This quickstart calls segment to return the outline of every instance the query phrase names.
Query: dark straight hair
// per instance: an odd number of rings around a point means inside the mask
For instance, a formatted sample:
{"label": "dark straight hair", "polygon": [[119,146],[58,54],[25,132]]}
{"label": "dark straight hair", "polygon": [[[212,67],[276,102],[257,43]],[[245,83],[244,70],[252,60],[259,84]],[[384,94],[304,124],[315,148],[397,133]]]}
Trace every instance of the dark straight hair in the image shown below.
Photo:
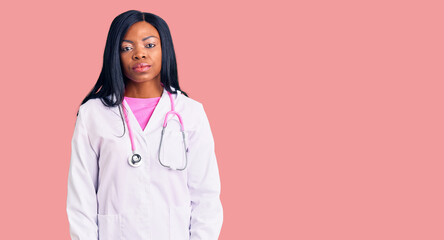
{"label": "dark straight hair", "polygon": [[[145,21],[155,27],[159,34],[161,43],[162,59],[160,75],[161,82],[166,90],[171,93],[176,93],[178,89],[188,98],[188,94],[180,89],[178,79],[176,58],[171,34],[167,23],[160,17],[154,14],[135,10],[129,10],[119,15],[112,21],[107,38],[104,52],[102,69],[96,84],[83,100],[81,105],[91,99],[100,98],[103,104],[108,107],[112,107],[119,106],[120,113],[123,121],[121,106],[124,96],[125,84],[128,79],[122,72],[120,58],[120,49],[123,38],[130,27],[136,22]],[[173,92],[172,87],[175,89]]]}
{"label": "dark straight hair", "polygon": [[[188,94],[180,89],[178,79],[176,58],[172,39],[168,25],[164,20],[155,14],[133,10],[129,10],[117,16],[111,24],[108,34],[104,52],[102,69],[98,79],[95,85],[82,102],[81,105],[88,101],[89,99],[100,98],[103,104],[108,107],[114,107],[120,105],[124,99],[125,84],[128,79],[122,72],[120,58],[120,49],[123,38],[129,28],[136,22],[145,21],[155,27],[159,34],[161,42],[162,60],[160,75],[161,82],[166,90],[171,93],[176,93],[178,89],[188,98]],[[114,99],[109,97],[115,95]],[[170,88],[173,87],[175,91]]]}

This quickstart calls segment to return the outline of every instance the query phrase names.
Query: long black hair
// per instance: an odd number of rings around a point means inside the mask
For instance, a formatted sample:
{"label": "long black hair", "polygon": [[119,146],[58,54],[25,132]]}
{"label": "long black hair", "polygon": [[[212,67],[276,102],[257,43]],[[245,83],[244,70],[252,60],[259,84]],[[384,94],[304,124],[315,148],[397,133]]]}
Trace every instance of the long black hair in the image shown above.
{"label": "long black hair", "polygon": [[[112,107],[119,106],[120,113],[123,121],[121,106],[124,97],[125,87],[125,83],[128,79],[122,72],[120,58],[120,54],[119,50],[124,36],[129,28],[136,22],[145,21],[155,27],[159,34],[161,43],[162,59],[160,75],[161,82],[166,90],[171,93],[176,93],[178,89],[188,98],[188,94],[180,89],[178,79],[176,58],[171,34],[167,23],[160,17],[154,14],[135,10],[129,10],[119,15],[112,21],[107,38],[104,52],[102,69],[98,79],[95,85],[82,102],[81,105],[88,101],[89,99],[100,98],[103,104],[108,107]],[[173,92],[172,87],[175,89]]]}

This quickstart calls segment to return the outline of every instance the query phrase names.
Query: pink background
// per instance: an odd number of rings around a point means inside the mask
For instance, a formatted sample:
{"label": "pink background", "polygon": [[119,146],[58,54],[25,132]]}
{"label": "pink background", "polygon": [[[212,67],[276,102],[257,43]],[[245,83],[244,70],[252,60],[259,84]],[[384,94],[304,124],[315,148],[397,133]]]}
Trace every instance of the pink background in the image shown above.
{"label": "pink background", "polygon": [[66,211],[67,177],[70,158],[70,145],[78,106],[99,77],[107,32],[114,17],[127,10],[134,9],[158,14],[169,24],[176,52],[181,86],[191,97],[204,104],[213,131],[222,184],[221,198],[224,209],[224,221],[220,239],[444,239],[444,157],[443,70],[444,58],[443,1],[228,1],[70,1],[13,1],[1,7],[2,86],[1,141],[1,239],[70,239]]}

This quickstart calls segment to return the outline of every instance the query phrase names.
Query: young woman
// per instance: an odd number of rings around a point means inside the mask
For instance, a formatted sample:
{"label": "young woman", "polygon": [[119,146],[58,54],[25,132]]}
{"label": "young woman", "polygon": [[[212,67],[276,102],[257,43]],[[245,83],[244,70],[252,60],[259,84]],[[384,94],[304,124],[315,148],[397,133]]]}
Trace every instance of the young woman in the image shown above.
{"label": "young woman", "polygon": [[202,104],[190,98],[179,87],[174,47],[168,26],[164,20],[154,14],[130,10],[119,15],[112,22],[105,47],[102,71],[96,84],[80,105],[77,115],[73,137],[68,180],[67,212],[70,228],[70,235],[73,240],[90,240],[94,239],[109,240],[152,240],[213,240],[218,239],[223,219],[223,211],[220,199],[220,181],[211,129]]}

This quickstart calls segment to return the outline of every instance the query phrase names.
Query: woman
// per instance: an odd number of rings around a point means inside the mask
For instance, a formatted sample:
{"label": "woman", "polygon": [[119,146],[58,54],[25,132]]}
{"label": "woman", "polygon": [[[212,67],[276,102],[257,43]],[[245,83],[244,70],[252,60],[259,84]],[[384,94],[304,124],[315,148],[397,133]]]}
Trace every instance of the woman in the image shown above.
{"label": "woman", "polygon": [[190,98],[179,87],[174,47],[168,26],[164,20],[153,14],[131,10],[121,14],[114,19],[110,28],[105,48],[102,71],[96,84],[80,105],[72,139],[72,147],[68,181],[67,209],[71,238],[75,240],[99,239],[106,240],[124,239],[129,240],[149,239],[158,240],[171,239],[177,240],[218,239],[223,219],[223,211],[220,199],[220,182],[211,129],[202,104]]}

